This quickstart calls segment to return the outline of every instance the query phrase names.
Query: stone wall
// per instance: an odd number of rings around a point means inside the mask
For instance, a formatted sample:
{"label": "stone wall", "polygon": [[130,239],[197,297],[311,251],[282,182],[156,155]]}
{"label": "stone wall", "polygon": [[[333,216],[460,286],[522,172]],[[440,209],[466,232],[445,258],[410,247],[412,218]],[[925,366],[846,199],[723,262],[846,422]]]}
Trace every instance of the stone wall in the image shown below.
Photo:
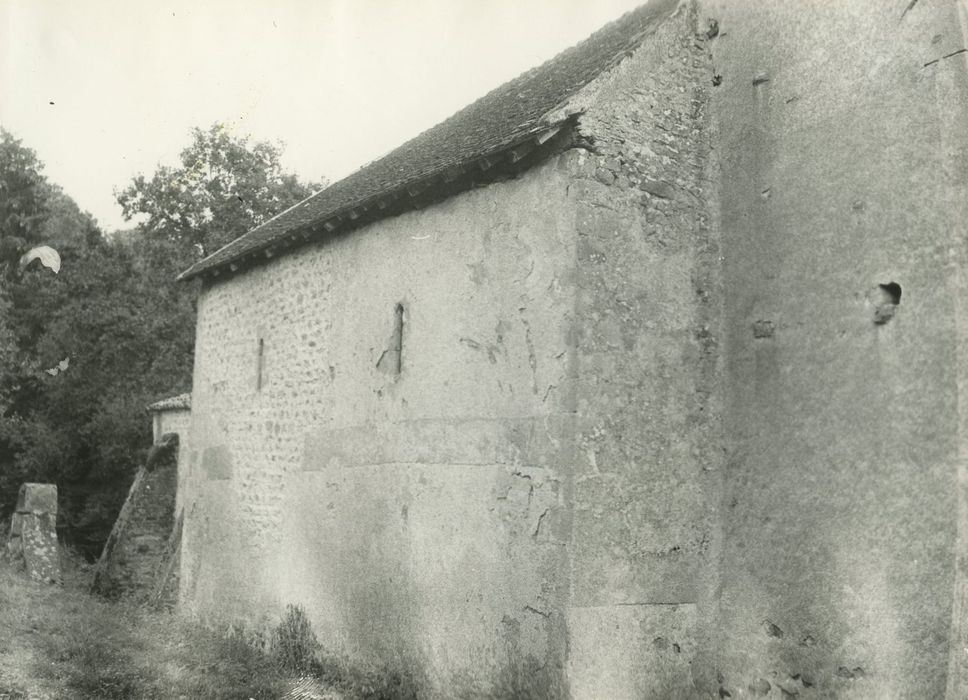
{"label": "stone wall", "polygon": [[200,299],[192,414],[192,450],[186,483],[182,597],[185,606],[206,615],[245,618],[257,626],[291,602],[304,606],[329,652],[415,671],[425,692],[596,696],[596,688],[635,695],[689,684],[694,628],[712,532],[706,516],[702,465],[710,458],[713,331],[706,306],[714,285],[708,269],[715,256],[704,205],[704,91],[695,87],[709,59],[695,35],[695,16],[683,9],[623,67],[586,88],[567,109],[586,111],[579,148],[509,181],[465,193],[423,211],[386,220],[208,287]]}
{"label": "stone wall", "polygon": [[[206,290],[200,300],[192,417],[192,452],[186,491],[182,570],[184,604],[193,611],[260,622],[260,615],[275,616],[289,603],[303,605],[326,649],[358,661],[380,661],[424,675],[420,682],[440,688],[560,682],[564,648],[560,578],[566,534],[561,483],[568,466],[570,418],[566,411],[575,275],[574,206],[566,199],[567,175],[550,162],[518,179],[463,194],[432,208],[383,221],[323,245],[305,249]],[[383,355],[397,346],[397,304],[403,305],[400,372],[389,371]]]}
{"label": "stone wall", "polygon": [[574,399],[576,421],[569,605],[568,609],[570,693],[573,698],[682,697],[689,693],[697,647],[699,607],[708,606],[712,585],[707,576],[717,541],[716,518],[721,460],[717,366],[721,293],[717,274],[719,251],[712,224],[715,185],[709,181],[708,76],[711,72],[708,48],[696,34],[696,17],[687,5],[645,40],[634,56],[574,99],[565,109],[585,109],[579,124],[591,148],[572,151],[564,158],[573,180],[568,193],[576,207],[577,264],[576,343]]}
{"label": "stone wall", "polygon": [[269,624],[289,602],[303,606],[328,652],[412,671],[426,696],[681,697],[964,697],[968,576],[957,556],[968,537],[965,270],[968,263],[965,42],[958,2],[731,3],[711,0],[682,6],[632,56],[577,95],[562,111],[581,112],[576,147],[513,180],[501,182],[291,253],[204,289],[199,305],[190,454],[185,469],[181,602],[202,615]]}
{"label": "stone wall", "polygon": [[170,541],[175,527],[175,497],[177,481],[177,438],[173,447],[168,447],[138,471],[96,567],[93,587],[95,591],[108,596],[124,596],[145,600],[151,598],[158,587],[158,577],[166,574],[171,556],[177,556],[177,545],[173,548]]}
{"label": "stone wall", "polygon": [[[704,622],[722,635],[710,662],[730,696],[944,698],[949,655],[964,660],[963,642],[949,643],[958,544],[957,517],[965,460],[964,391],[965,205],[965,40],[956,2],[706,2],[705,11],[719,21],[719,36],[711,42],[719,86],[712,92],[722,170],[721,191],[725,294],[728,458],[724,502],[725,545],[721,566],[722,595],[719,613]],[[966,697],[963,685],[948,697]]]}

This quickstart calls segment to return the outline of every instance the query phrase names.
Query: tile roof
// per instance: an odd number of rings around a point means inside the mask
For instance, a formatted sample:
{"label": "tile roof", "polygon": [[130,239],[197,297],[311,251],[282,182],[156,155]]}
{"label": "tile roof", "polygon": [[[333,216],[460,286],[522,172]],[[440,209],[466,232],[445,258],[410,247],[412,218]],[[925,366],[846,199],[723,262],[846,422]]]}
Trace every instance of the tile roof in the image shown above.
{"label": "tile roof", "polygon": [[148,412],[158,412],[168,410],[191,409],[191,393],[184,393],[182,394],[166,398],[150,404],[147,408]]}
{"label": "tile roof", "polygon": [[[262,253],[270,258],[273,246],[294,240],[299,233],[305,239],[333,228],[337,217],[358,219],[357,207],[375,207],[380,198],[411,192],[454,178],[447,176],[492,155],[503,154],[527,141],[543,142],[564,121],[550,122],[546,116],[557,110],[587,84],[629,55],[649,32],[676,9],[680,0],[653,0],[610,23],[580,43],[543,64],[502,85],[454,115],[377,160],[269,220],[193,265],[178,277],[188,279]],[[391,211],[364,218],[368,222],[395,212]],[[460,189],[449,188],[448,195]]]}

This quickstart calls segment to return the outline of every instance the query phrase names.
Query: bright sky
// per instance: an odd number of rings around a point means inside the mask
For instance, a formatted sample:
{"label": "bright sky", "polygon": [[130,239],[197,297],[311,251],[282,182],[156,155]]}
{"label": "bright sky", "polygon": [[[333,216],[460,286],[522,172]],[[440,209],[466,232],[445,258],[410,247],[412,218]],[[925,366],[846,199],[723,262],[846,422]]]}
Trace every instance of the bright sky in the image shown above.
{"label": "bright sky", "polygon": [[0,124],[36,151],[46,165],[46,175],[61,186],[107,230],[126,226],[112,194],[140,172],[150,176],[158,163],[175,164],[192,128],[223,121],[239,134],[285,143],[284,166],[306,179],[338,179],[440,121],[493,88],[573,44],[645,0],[160,0],[0,0]]}

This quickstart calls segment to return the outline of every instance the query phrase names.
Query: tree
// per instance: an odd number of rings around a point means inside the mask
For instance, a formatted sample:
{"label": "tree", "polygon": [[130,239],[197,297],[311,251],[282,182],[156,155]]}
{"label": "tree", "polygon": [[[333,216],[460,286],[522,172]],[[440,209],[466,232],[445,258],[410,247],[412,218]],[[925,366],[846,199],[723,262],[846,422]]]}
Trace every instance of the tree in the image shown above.
{"label": "tree", "polygon": [[[24,285],[32,283],[38,276],[38,265],[29,266],[38,257],[45,267],[59,271],[60,256],[53,248],[36,245],[43,242],[68,243],[98,234],[93,219],[80,211],[74,202],[55,186],[50,184],[42,173],[43,166],[32,149],[27,148],[9,132],[0,127],[0,514],[8,510],[21,481],[30,473],[17,462],[17,445],[23,443],[32,426],[17,413],[15,404],[29,394],[40,368],[39,360],[26,349],[32,339],[32,333],[17,323],[15,317],[19,311],[17,300]],[[56,308],[52,306],[46,309],[38,320],[41,327],[49,321]],[[57,436],[46,436],[36,442],[51,450]],[[56,281],[45,272],[45,285]]]}
{"label": "tree", "polygon": [[20,374],[2,436],[15,449],[14,475],[57,483],[61,494],[61,535],[91,557],[96,555],[107,536],[136,469],[150,444],[151,431],[145,405],[170,391],[186,390],[190,383],[193,309],[190,296],[171,297],[171,288],[149,286],[139,272],[137,249],[100,240],[64,249],[64,270],[51,284],[36,274],[26,275],[13,292],[12,325],[20,331],[21,352],[34,358],[37,369]]}
{"label": "tree", "polygon": [[[156,399],[190,389],[194,338],[196,284],[177,283],[174,278],[204,252],[214,249],[309,195],[311,188],[281,170],[279,146],[232,137],[218,124],[206,131],[195,129],[180,168],[160,167],[150,179],[140,176],[117,195],[126,216],[139,221],[135,230],[106,238],[89,215],[82,213],[70,197],[46,180],[35,154],[6,132],[0,134],[0,319],[0,515],[7,517],[22,481],[51,481],[60,487],[60,535],[90,557],[98,556],[136,471],[150,447],[150,423],[144,407]],[[35,262],[25,268],[19,264],[24,254],[43,241],[53,243],[61,253],[64,266],[56,277]]]}
{"label": "tree", "polygon": [[45,266],[55,265],[55,272],[59,266],[59,255],[50,248],[39,248],[36,244],[48,241],[51,234],[56,231],[57,242],[66,242],[70,237],[67,231],[96,229],[90,217],[85,217],[73,202],[56,187],[50,184],[42,173],[43,166],[32,149],[27,148],[9,132],[0,127],[0,416],[4,411],[9,399],[3,380],[21,369],[25,359],[19,348],[15,333],[9,323],[11,308],[10,294],[25,264],[38,255],[43,258]]}
{"label": "tree", "polygon": [[50,187],[41,172],[43,167],[33,150],[27,148],[9,132],[0,127],[0,263],[3,275],[9,278],[23,253],[27,251],[31,244],[38,241],[42,226],[49,217],[50,211],[49,201]]}
{"label": "tree", "polygon": [[127,187],[115,194],[127,219],[141,219],[139,230],[152,239],[172,242],[190,258],[179,260],[183,266],[214,251],[322,188],[325,183],[301,183],[295,175],[284,173],[280,160],[282,152],[281,145],[265,142],[251,143],[248,137],[233,136],[225,125],[217,123],[206,130],[193,129],[191,144],[181,152],[181,167],[160,166],[150,179],[140,175]]}

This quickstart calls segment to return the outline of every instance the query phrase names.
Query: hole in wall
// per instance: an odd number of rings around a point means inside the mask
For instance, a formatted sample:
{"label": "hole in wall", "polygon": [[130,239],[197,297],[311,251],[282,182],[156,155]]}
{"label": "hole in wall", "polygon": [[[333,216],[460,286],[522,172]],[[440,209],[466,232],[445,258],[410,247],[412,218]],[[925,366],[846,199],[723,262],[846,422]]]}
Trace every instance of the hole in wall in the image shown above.
{"label": "hole in wall", "polygon": [[896,305],[900,303],[902,293],[902,289],[900,285],[893,281],[888,283],[879,285],[880,289],[887,294],[891,302]]}
{"label": "hole in wall", "polygon": [[874,294],[874,304],[875,308],[874,321],[875,325],[883,325],[890,321],[895,315],[897,308],[900,303],[902,294],[902,287],[897,283],[891,280],[891,282],[879,284]]}
{"label": "hole in wall", "polygon": [[758,339],[773,338],[775,330],[772,321],[766,320],[756,320],[753,325],[753,336]]}

